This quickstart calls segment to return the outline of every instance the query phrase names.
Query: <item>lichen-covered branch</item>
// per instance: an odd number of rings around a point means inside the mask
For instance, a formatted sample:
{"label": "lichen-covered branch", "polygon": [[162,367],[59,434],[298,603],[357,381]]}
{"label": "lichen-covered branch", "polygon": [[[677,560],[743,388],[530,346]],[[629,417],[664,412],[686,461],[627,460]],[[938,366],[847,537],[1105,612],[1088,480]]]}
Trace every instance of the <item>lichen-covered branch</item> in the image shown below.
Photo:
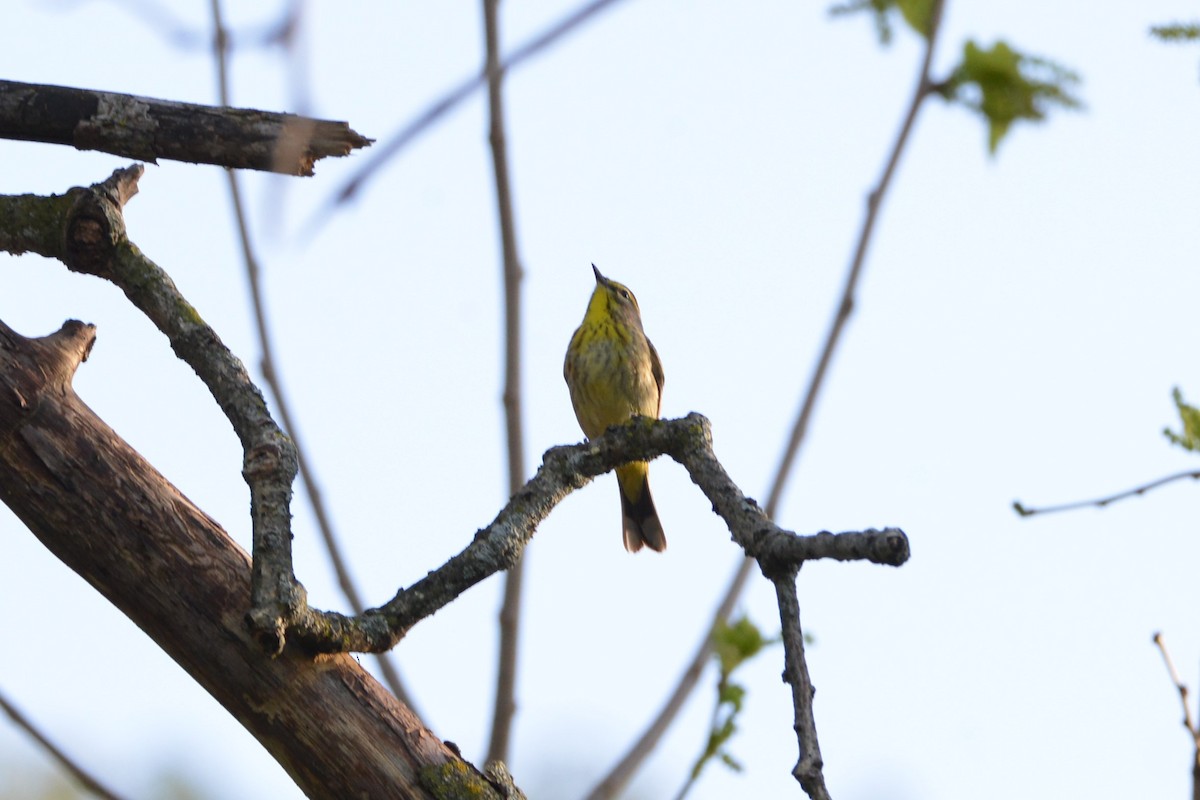
{"label": "lichen-covered branch", "polygon": [[[262,396],[241,363],[181,295],[168,276],[126,238],[121,208],[136,192],[142,166],[134,165],[87,189],[74,188],[64,196],[0,198],[0,218],[24,221],[0,241],[20,252],[31,250],[62,260],[68,268],[109,279],[167,335],[175,352],[196,371],[233,425],[245,452],[243,473],[251,489],[254,551],[248,622],[259,643],[272,655],[281,655],[289,637],[310,653],[378,652],[391,648],[414,626],[481,581],[516,564],[540,524],[566,495],[621,464],[667,455],[682,465],[727,525],[734,540],[776,586],[785,646],[785,678],[792,686],[801,756],[794,773],[814,800],[826,797],[811,707],[812,689],[805,664],[795,580],[802,563],[813,559],[862,560],[898,566],[909,558],[908,538],[898,528],[805,536],[781,529],[731,479],[713,453],[710,423],[696,412],[677,420],[636,418],[585,444],[552,448],[544,454],[542,467],[462,552],[379,607],[351,617],[308,607],[303,588],[292,575],[290,516],[291,485],[297,473],[296,449],[271,418]],[[38,453],[43,460],[56,458],[53,447]]]}
{"label": "lichen-covered branch", "polygon": [[796,584],[798,570],[798,566],[767,575],[775,587],[781,625],[781,636],[785,652],[783,679],[792,688],[794,725],[800,750],[799,758],[792,773],[812,800],[830,800],[822,772],[823,763],[816,731],[812,702],[815,691],[807,669]]}
{"label": "lichen-covered branch", "polygon": [[[250,622],[269,653],[281,652],[288,623],[305,609],[305,592],[292,573],[290,506],[292,484],[298,468],[294,445],[273,420],[262,395],[239,360],[181,294],[168,275],[126,238],[122,206],[135,195],[144,167],[135,165],[115,171],[107,180],[87,188],[72,188],[64,196],[0,198],[0,221],[8,214],[32,221],[17,232],[17,251],[30,250],[61,260],[70,270],[98,276],[115,284],[166,335],[177,355],[195,370],[233,426],[244,450],[243,474],[251,490],[254,568]],[[21,233],[36,227],[41,233]]]}
{"label": "lichen-covered branch", "polygon": [[0,81],[0,138],[69,145],[81,150],[94,150],[154,163],[159,158],[311,177],[315,161],[328,156],[344,156],[373,142],[342,123],[274,112],[193,104],[78,88]]}
{"label": "lichen-covered branch", "polygon": [[358,617],[312,611],[299,621],[296,632],[303,644],[317,651],[376,651],[394,646],[416,623],[448,604],[471,587],[515,563],[541,523],[568,494],[622,463],[666,455],[682,464],[728,524],[736,542],[773,569],[787,569],[807,560],[860,558],[898,566],[908,558],[907,536],[898,529],[803,536],[779,528],[731,482],[712,450],[709,421],[694,411],[685,418],[666,420],[639,419],[609,429],[602,437],[579,445],[554,447],[546,453],[538,473],[518,491],[490,525],[479,531],[464,550],[408,588],[400,590],[391,601]]}
{"label": "lichen-covered branch", "polygon": [[[0,499],[45,547],[126,615],[261,743],[308,797],[401,797],[428,800],[455,795],[498,799],[509,796],[427,728],[347,654],[317,658],[293,645],[274,658],[262,657],[243,620],[251,588],[251,562],[245,551],[94,414],[74,392],[70,380],[96,340],[95,327],[70,320],[56,334],[36,339],[25,338],[0,323]],[[69,629],[72,621],[45,621]]]}

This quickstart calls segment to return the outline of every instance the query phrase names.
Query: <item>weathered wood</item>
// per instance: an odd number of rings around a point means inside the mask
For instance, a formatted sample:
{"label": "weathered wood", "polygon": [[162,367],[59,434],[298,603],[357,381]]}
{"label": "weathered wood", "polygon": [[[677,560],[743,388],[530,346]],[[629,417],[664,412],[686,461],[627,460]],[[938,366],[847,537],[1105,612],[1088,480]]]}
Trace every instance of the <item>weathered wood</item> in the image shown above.
{"label": "weathered wood", "polygon": [[71,320],[52,336],[27,340],[0,322],[0,497],[51,552],[98,590],[155,641],[264,745],[308,796],[319,798],[422,798],[460,795],[465,781],[482,797],[499,797],[493,786],[436,737],[347,654],[311,656],[291,645],[277,658],[266,657],[249,633],[243,620],[250,603],[250,557],[210,518],[187,499],[84,404],[70,387],[73,374],[95,341],[95,327]]}
{"label": "weathered wood", "polygon": [[209,106],[78,88],[0,81],[0,138],[60,144],[153,162],[160,158],[311,177],[315,161],[328,156],[344,156],[373,142],[350,128],[347,123],[258,110]]}

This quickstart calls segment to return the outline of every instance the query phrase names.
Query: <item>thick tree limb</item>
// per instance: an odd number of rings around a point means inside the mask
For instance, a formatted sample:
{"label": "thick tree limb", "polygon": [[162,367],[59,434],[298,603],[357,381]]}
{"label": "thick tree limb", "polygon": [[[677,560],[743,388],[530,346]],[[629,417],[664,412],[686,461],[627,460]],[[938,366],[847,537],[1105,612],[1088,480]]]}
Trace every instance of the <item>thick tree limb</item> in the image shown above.
{"label": "thick tree limb", "polygon": [[71,320],[55,335],[28,340],[0,323],[0,498],[46,547],[136,623],[261,742],[309,797],[434,797],[439,784],[473,785],[487,797],[501,797],[486,779],[437,738],[348,655],[314,657],[292,646],[275,658],[266,657],[245,627],[244,618],[251,591],[251,559],[229,536],[99,419],[75,394],[70,380],[95,340],[95,327]]}
{"label": "thick tree limb", "polygon": [[288,624],[306,608],[304,588],[294,579],[292,567],[290,499],[298,465],[294,444],[276,425],[261,394],[244,367],[181,294],[167,274],[126,239],[122,205],[135,195],[143,167],[135,165],[115,171],[107,180],[87,188],[73,188],[64,195],[44,198],[34,196],[0,197],[0,247],[17,253],[31,250],[62,261],[70,270],[94,275],[113,282],[167,336],[176,354],[192,368],[207,386],[239,437],[244,451],[243,474],[251,491],[251,514],[255,558],[250,620],[264,649],[271,654],[282,650]]}
{"label": "thick tree limb", "polygon": [[373,142],[341,122],[313,119],[290,114],[185,103],[94,90],[0,81],[0,138],[69,145],[81,150],[94,150],[154,163],[160,158],[301,176],[313,176],[315,161],[328,156],[344,156]]}

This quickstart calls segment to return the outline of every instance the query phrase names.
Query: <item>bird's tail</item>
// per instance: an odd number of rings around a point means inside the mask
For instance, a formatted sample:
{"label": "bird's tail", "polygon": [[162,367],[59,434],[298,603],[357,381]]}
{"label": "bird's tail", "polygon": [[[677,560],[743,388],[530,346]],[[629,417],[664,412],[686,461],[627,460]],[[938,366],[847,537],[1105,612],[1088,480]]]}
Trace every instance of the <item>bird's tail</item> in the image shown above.
{"label": "bird's tail", "polygon": [[657,552],[663,552],[666,547],[665,535],[651,495],[648,483],[648,462],[634,462],[616,469],[621,498],[624,547],[631,552],[638,552],[644,545]]}

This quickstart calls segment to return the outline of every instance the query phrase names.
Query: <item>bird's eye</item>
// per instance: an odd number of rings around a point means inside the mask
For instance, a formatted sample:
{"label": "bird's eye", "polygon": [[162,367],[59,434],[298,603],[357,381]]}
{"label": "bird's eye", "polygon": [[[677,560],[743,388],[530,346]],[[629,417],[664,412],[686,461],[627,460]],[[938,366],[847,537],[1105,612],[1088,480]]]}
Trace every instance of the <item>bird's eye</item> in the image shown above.
{"label": "bird's eye", "polygon": [[626,300],[631,300],[631,293],[626,289],[622,288],[617,291],[621,297]]}

